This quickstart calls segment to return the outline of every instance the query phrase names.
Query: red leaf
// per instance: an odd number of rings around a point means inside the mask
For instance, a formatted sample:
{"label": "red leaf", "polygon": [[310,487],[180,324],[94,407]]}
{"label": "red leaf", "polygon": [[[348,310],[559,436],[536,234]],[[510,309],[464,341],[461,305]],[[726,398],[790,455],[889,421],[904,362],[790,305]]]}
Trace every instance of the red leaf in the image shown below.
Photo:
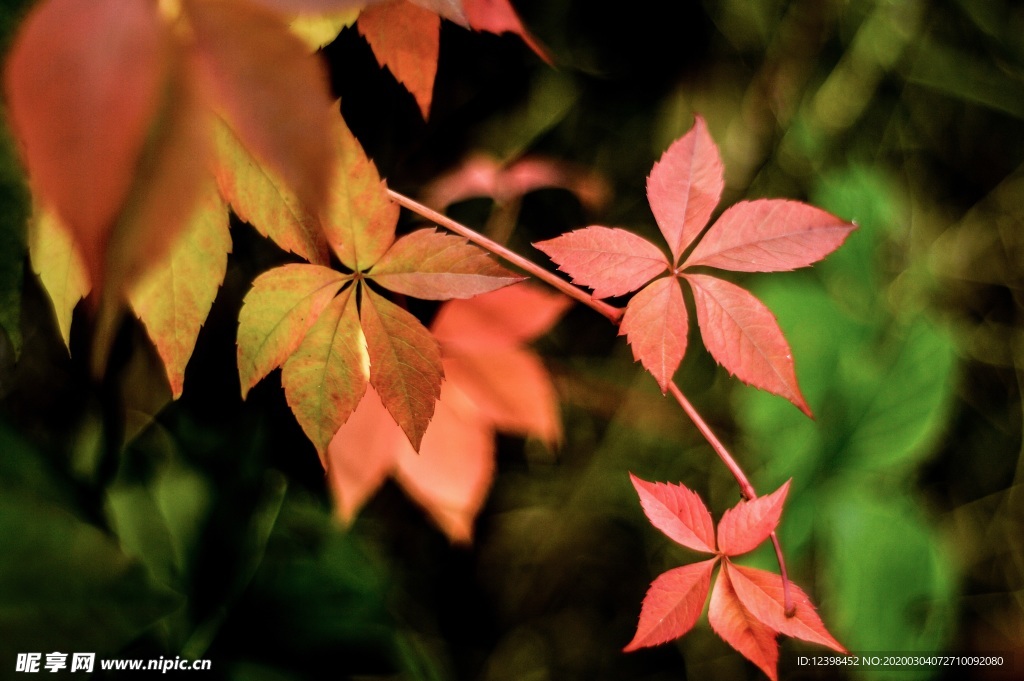
{"label": "red leaf", "polygon": [[252,154],[280,174],[302,202],[316,211],[324,204],[334,162],[330,142],[332,104],[325,72],[318,60],[309,54],[303,42],[290,32],[279,14],[256,5],[232,0],[182,0],[194,32],[204,73],[219,106],[233,131]]}
{"label": "red leaf", "polygon": [[660,229],[670,247],[674,263],[705,227],[719,200],[724,187],[723,168],[717,148],[700,116],[696,116],[693,128],[684,136],[672,144],[653,167],[647,182],[648,199]]}
{"label": "red leaf", "polygon": [[350,286],[330,302],[310,328],[299,346],[283,365],[281,379],[288,404],[306,434],[316,447],[323,461],[334,434],[356,409],[365,391],[369,374],[367,344],[360,327],[353,286]]}
{"label": "red leaf", "polygon": [[495,290],[524,279],[500,265],[484,250],[467,242],[465,238],[428,228],[415,231],[397,240],[366,275],[390,290],[422,299],[445,300],[456,298],[468,298]]}
{"label": "red leaf", "polygon": [[811,417],[811,412],[800,391],[795,374],[791,351],[774,316],[766,307],[751,294],[738,286],[710,276],[687,274],[694,293],[698,322],[705,345],[716,361],[741,380],[756,387],[784,397]]}
{"label": "red leaf", "polygon": [[357,23],[358,30],[370,45],[381,67],[387,67],[395,77],[414,96],[424,119],[428,119],[437,67],[440,44],[440,19],[437,14],[402,0],[388,2],[375,5],[363,11],[359,16]]}
{"label": "red leaf", "polygon": [[361,319],[370,357],[370,381],[394,419],[406,434],[415,449],[419,450],[422,439],[433,414],[443,378],[443,370],[437,342],[427,329],[411,314],[386,300],[367,286],[362,287]]}
{"label": "red leaf", "polygon": [[693,627],[701,613],[709,591],[712,572],[717,558],[673,569],[658,576],[651,585],[644,599],[635,636],[623,650],[629,652],[644,647],[660,644],[682,636]]}
{"label": "red leaf", "polygon": [[484,31],[497,34],[509,32],[520,36],[525,43],[542,59],[549,64],[553,64],[553,60],[546,50],[541,46],[525,28],[520,18],[508,0],[463,0],[465,12],[471,29],[478,31]]}
{"label": "red leaf", "polygon": [[623,295],[639,288],[659,274],[669,269],[669,264],[662,251],[645,239],[626,230],[597,226],[591,226],[584,229],[576,230],[547,241],[538,242],[533,245],[544,252],[558,265],[560,270],[569,274],[575,284],[593,288],[595,299]]}
{"label": "red leaf", "polygon": [[237,358],[242,397],[259,381],[271,371],[282,364],[300,345],[307,332],[344,283],[344,275],[321,265],[289,264],[269,271],[257,277],[245,298],[239,316],[237,344],[238,349]]}
{"label": "red leaf", "polygon": [[409,0],[414,3],[464,27],[468,27],[468,22],[465,13],[462,0]]}
{"label": "red leaf", "polygon": [[731,646],[760,668],[773,681],[777,681],[778,646],[775,631],[752,615],[738,598],[731,581],[731,566],[728,561],[724,561],[712,592],[709,609],[709,622],[713,630]]}
{"label": "red leaf", "polygon": [[432,325],[433,334],[447,350],[455,348],[460,352],[473,352],[517,347],[546,333],[573,303],[568,297],[525,283],[511,286],[465,301],[456,300],[446,303],[439,311]]}
{"label": "red leaf", "polygon": [[634,358],[640,361],[645,368],[652,373],[664,394],[685,353],[687,341],[688,323],[687,312],[678,280],[674,277],[666,277],[654,281],[632,298],[627,305],[620,327],[619,334],[626,335],[633,351]]}
{"label": "red leaf", "polygon": [[715,553],[715,541],[713,523],[709,512],[698,495],[681,484],[655,483],[646,482],[630,473],[631,481],[639,496],[645,514],[653,525],[679,544],[698,551]]}
{"label": "red leaf", "polygon": [[817,208],[799,202],[784,200],[758,200],[737,203],[726,210],[704,236],[685,262],[684,267],[702,265],[737,271],[762,272],[790,270],[807,266],[821,259],[840,246],[855,226]]}
{"label": "red leaf", "polygon": [[744,500],[725,512],[718,526],[718,543],[720,551],[726,556],[735,556],[751,551],[769,537],[778,524],[789,487],[789,481],[770,495],[762,496],[750,501]]}
{"label": "red leaf", "polygon": [[104,280],[104,263],[109,237],[134,180],[137,163],[157,112],[168,66],[168,34],[155,3],[135,0],[49,0],[38,5],[24,23],[9,53],[5,74],[5,85],[11,120],[35,189],[66,225],[78,245],[94,287],[98,289]]}
{"label": "red leaf", "polygon": [[734,590],[746,609],[761,622],[782,634],[829,647],[841,653],[848,652],[825,628],[808,596],[793,582],[789,583],[790,594],[796,610],[793,617],[786,617],[784,609],[784,592],[781,576],[762,570],[729,564],[729,569]]}

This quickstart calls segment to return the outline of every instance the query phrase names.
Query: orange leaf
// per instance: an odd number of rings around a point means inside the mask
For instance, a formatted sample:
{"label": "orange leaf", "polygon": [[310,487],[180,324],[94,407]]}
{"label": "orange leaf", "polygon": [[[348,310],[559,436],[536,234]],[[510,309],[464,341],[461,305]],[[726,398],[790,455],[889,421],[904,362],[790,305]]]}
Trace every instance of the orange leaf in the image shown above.
{"label": "orange leaf", "polygon": [[435,408],[443,378],[443,369],[437,342],[430,333],[413,315],[383,298],[367,286],[362,286],[361,320],[370,358],[370,381],[389,412],[408,437],[414,448],[418,450]]}
{"label": "orange leaf", "polygon": [[322,461],[326,460],[327,449],[334,435],[356,409],[365,391],[369,374],[366,344],[359,322],[354,292],[355,286],[350,286],[330,302],[307,332],[301,344],[282,366],[282,382],[288,404],[304,431],[316,447]]}
{"label": "orange leaf", "polygon": [[712,592],[709,609],[709,622],[713,630],[731,646],[760,668],[773,681],[777,681],[778,646],[775,631],[752,615],[739,599],[731,581],[731,566],[728,561],[724,561]]}
{"label": "orange leaf", "polygon": [[128,292],[131,304],[145,327],[165,365],[173,397],[179,397],[183,389],[185,367],[193,351],[199,333],[224,278],[231,242],[227,209],[211,183],[183,233],[179,237],[164,261],[152,269]]}
{"label": "orange leaf", "polygon": [[393,0],[367,8],[361,13],[357,22],[358,29],[370,45],[381,67],[387,67],[395,77],[415,98],[424,119],[428,119],[440,47],[440,17],[433,12],[403,0]]}
{"label": "orange leaf", "polygon": [[299,346],[310,328],[344,283],[345,276],[328,268],[314,265],[292,264],[273,269],[259,276],[246,296],[239,316],[237,361],[243,399],[254,385],[271,371],[282,364]]}
{"label": "orange leaf", "polygon": [[6,94],[12,123],[32,181],[44,204],[50,205],[74,237],[95,288],[103,285],[108,241],[132,185],[143,148],[162,97],[162,89],[168,69],[168,34],[155,3],[132,0],[50,0],[40,3],[24,23],[9,53],[5,75]]}
{"label": "orange leaf", "polygon": [[326,75],[319,61],[309,54],[303,42],[289,31],[280,14],[240,0],[182,0],[194,32],[203,74],[225,119],[248,150],[282,177],[304,204],[315,210],[324,205],[334,162],[330,144],[332,105]]}

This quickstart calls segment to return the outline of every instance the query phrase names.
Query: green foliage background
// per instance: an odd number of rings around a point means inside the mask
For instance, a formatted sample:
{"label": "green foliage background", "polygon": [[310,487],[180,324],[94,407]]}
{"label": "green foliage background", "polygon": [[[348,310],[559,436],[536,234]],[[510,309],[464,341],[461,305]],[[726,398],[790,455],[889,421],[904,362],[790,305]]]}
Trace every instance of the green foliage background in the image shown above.
{"label": "green foliage background", "polygon": [[[394,187],[413,195],[469,151],[484,149],[508,161],[528,151],[569,160],[602,173],[615,191],[609,207],[593,216],[564,190],[540,190],[509,206],[476,199],[453,207],[453,215],[540,259],[529,243],[595,222],[655,235],[643,182],[655,158],[702,113],[721,148],[727,171],[727,202],[767,195],[808,200],[861,225],[842,249],[812,271],[738,278],[774,310],[792,345],[801,383],[817,418],[811,422],[784,401],[738,384],[716,367],[694,337],[678,381],[745,465],[760,491],[794,480],[780,534],[793,577],[812,594],[832,632],[854,651],[1020,653],[1024,646],[1021,469],[1022,257],[1024,222],[1024,9],[1009,0],[634,2],[620,8],[572,0],[515,2],[559,65],[551,70],[516,40],[444,27],[434,109],[429,124],[350,28],[324,51],[347,120]],[[563,403],[565,440],[558,452],[510,437],[499,442],[498,476],[471,547],[452,547],[395,487],[385,487],[348,531],[334,522],[316,454],[291,418],[273,376],[240,402],[233,347],[238,308],[254,276],[287,257],[236,220],[228,275],[189,367],[183,399],[171,405],[154,353],[137,324],[122,328],[109,374],[100,386],[87,379],[88,316],[78,310],[70,358],[60,341],[47,299],[25,260],[24,223],[30,207],[11,141],[2,136],[0,159],[0,678],[11,676],[16,652],[95,651],[102,657],[208,657],[216,678],[278,681],[322,678],[322,667],[345,679],[758,679],[758,672],[702,625],[679,642],[624,656],[648,582],[661,571],[695,559],[647,525],[626,475],[681,482],[701,492],[717,515],[737,501],[737,487],[678,409],[662,397],[603,319],[577,308],[538,346],[556,376]],[[837,678],[836,672],[796,668],[794,656],[822,651],[786,640],[780,670],[782,678]],[[27,1],[0,9],[0,45],[7,44]],[[921,671],[892,678],[944,678],[942,673]],[[769,568],[773,557],[757,553],[751,560]]]}

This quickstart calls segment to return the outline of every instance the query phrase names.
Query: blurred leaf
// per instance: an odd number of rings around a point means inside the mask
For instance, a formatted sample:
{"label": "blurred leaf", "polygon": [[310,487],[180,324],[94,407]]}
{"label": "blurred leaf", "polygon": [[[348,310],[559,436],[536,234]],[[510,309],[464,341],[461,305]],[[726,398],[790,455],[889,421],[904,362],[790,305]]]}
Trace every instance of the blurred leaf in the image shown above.
{"label": "blurred leaf", "polygon": [[29,196],[18,166],[12,143],[4,126],[0,125],[0,327],[6,332],[16,357],[20,352],[22,341],[20,322],[23,263],[26,250],[26,223],[29,213]]}

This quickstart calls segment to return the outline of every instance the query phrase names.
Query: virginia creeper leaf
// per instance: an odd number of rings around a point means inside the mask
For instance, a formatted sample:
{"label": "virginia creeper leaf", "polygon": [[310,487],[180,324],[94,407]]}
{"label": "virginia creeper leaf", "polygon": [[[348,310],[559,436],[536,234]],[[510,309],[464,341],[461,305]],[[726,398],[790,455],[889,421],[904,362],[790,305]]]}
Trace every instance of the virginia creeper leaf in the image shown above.
{"label": "virginia creeper leaf", "polygon": [[638,494],[645,514],[652,524],[676,542],[694,550],[711,553],[715,553],[715,539],[712,519],[708,510],[698,495],[681,484],[657,483],[646,482],[630,473],[631,481]]}
{"label": "virginia creeper leaf", "polygon": [[732,585],[737,596],[746,609],[761,622],[782,634],[829,647],[841,653],[847,653],[846,649],[826,630],[808,596],[793,582],[788,583],[795,610],[793,618],[785,616],[783,583],[780,575],[753,568],[729,564],[729,569]]}
{"label": "virginia creeper leaf", "polygon": [[717,558],[672,569],[659,575],[652,583],[643,601],[636,634],[623,650],[628,652],[644,647],[657,645],[682,636],[692,628],[701,614],[710,589],[711,577]]}
{"label": "virginia creeper leaf", "polygon": [[300,345],[283,364],[281,378],[289,407],[325,462],[329,444],[337,431],[356,409],[365,391],[369,375],[369,359],[353,292],[356,287],[350,286],[331,301],[309,329]]}
{"label": "virginia creeper leaf", "polygon": [[566,233],[556,238],[533,244],[545,253],[558,265],[560,270],[569,274],[575,284],[592,288],[594,297],[601,298],[623,295],[639,288],[659,274],[669,269],[669,264],[662,251],[645,239],[626,230],[599,226],[592,226]]}
{"label": "virginia creeper leaf", "polygon": [[465,301],[454,300],[441,307],[432,325],[432,332],[447,350],[455,349],[459,352],[474,352],[517,347],[542,335],[551,329],[573,303],[563,295],[552,293],[538,287],[524,283],[511,286]]}
{"label": "virginia creeper leaf", "polygon": [[446,384],[463,393],[475,406],[485,421],[503,432],[535,436],[551,447],[561,439],[561,427],[555,390],[550,377],[539,357],[526,349],[506,348],[489,351],[480,347],[476,352],[452,351],[442,345]]}
{"label": "virginia creeper leaf", "polygon": [[441,300],[456,298],[468,298],[522,281],[522,277],[502,267],[485,251],[470,243],[464,238],[428,228],[415,231],[397,240],[369,272],[367,276],[390,290],[422,299]]}
{"label": "virginia creeper leaf", "polygon": [[517,35],[542,59],[550,65],[554,62],[549,54],[525,28],[520,18],[508,0],[463,0],[464,9],[470,28],[477,31],[484,31],[497,34],[507,33],[513,33]]}
{"label": "virginia creeper leaf", "polygon": [[727,209],[707,232],[684,263],[684,267],[702,265],[737,271],[756,272],[783,271],[807,266],[821,259],[839,247],[855,226],[815,207],[795,201],[763,199],[736,203]]}
{"label": "virginia creeper leaf", "polygon": [[705,345],[715,360],[742,381],[787,399],[809,416],[811,412],[800,391],[795,374],[791,351],[773,314],[750,293],[739,287],[726,281],[705,275],[686,274],[694,293],[698,322]]}
{"label": "virginia creeper leaf", "polygon": [[257,277],[245,298],[239,316],[238,341],[238,368],[243,399],[254,385],[271,371],[282,364],[299,346],[307,332],[344,283],[344,275],[328,268],[314,265],[290,264],[269,271]]}
{"label": "virginia creeper leaf", "polygon": [[227,123],[250,152],[280,175],[304,204],[315,210],[324,205],[334,161],[331,151],[332,103],[324,70],[299,38],[290,32],[278,13],[249,3],[230,0],[182,0],[195,35],[202,71]]}
{"label": "virginia creeper leaf", "polygon": [[414,97],[425,121],[429,115],[440,47],[440,17],[435,13],[404,0],[392,0],[368,8],[360,14],[357,24],[360,33],[370,45],[381,67],[387,67],[395,77]]}
{"label": "virginia creeper leaf", "polygon": [[674,264],[705,227],[719,200],[724,187],[723,166],[716,146],[701,116],[696,116],[693,128],[669,147],[652,169],[647,181],[648,198],[657,223],[671,249]]}
{"label": "virginia creeper leaf", "polygon": [[370,359],[370,380],[388,411],[406,434],[415,449],[419,450],[423,436],[432,417],[443,377],[443,370],[437,342],[427,329],[411,314],[364,286],[362,290],[361,319]]}
{"label": "virginia creeper leaf", "polygon": [[769,537],[778,524],[789,487],[788,481],[774,493],[751,500],[742,500],[734,507],[726,511],[720,521],[718,529],[718,547],[725,556],[736,556],[753,550]]}
{"label": "virginia creeper leaf", "polygon": [[329,261],[329,253],[326,240],[318,220],[298,199],[277,173],[253,157],[245,148],[228,126],[218,119],[215,131],[217,153],[216,176],[221,194],[238,217],[272,240],[283,249],[294,253],[315,264],[326,265]]}
{"label": "virginia creeper leaf", "polygon": [[183,233],[179,235],[166,259],[147,273],[129,292],[129,300],[146,329],[165,365],[173,397],[179,397],[183,389],[185,368],[194,348],[200,329],[204,323],[225,275],[231,242],[227,209],[211,182]]}
{"label": "virginia creeper leaf", "polygon": [[157,111],[168,66],[168,33],[155,3],[132,0],[51,0],[38,4],[23,25],[9,53],[5,73],[5,86],[10,116],[31,180],[43,203],[49,206],[73,235],[94,287],[100,288],[104,279],[106,253],[110,236],[133,182],[137,163]]}
{"label": "virginia creeper leaf", "polygon": [[731,646],[760,668],[773,681],[777,681],[778,645],[776,641],[776,633],[772,628],[758,620],[740,601],[731,582],[730,564],[724,560],[712,592],[709,609],[709,622],[713,630]]}
{"label": "virginia creeper leaf", "polygon": [[651,283],[632,298],[627,305],[618,333],[626,336],[632,348],[634,358],[653,374],[664,394],[685,353],[687,341],[688,321],[686,309],[678,279],[674,277],[664,277]]}
{"label": "virginia creeper leaf", "polygon": [[50,298],[55,311],[59,331],[66,347],[70,348],[70,330],[74,308],[91,290],[88,274],[81,256],[71,235],[55,214],[44,209],[37,209],[28,228],[29,251],[33,269],[39,276],[43,286]]}
{"label": "virginia creeper leaf", "polygon": [[386,252],[393,242],[399,214],[399,206],[391,201],[372,161],[368,159],[359,143],[339,116],[333,127],[333,145],[337,161],[326,210],[321,216],[321,222],[331,246],[343,264],[355,271],[367,270]]}

